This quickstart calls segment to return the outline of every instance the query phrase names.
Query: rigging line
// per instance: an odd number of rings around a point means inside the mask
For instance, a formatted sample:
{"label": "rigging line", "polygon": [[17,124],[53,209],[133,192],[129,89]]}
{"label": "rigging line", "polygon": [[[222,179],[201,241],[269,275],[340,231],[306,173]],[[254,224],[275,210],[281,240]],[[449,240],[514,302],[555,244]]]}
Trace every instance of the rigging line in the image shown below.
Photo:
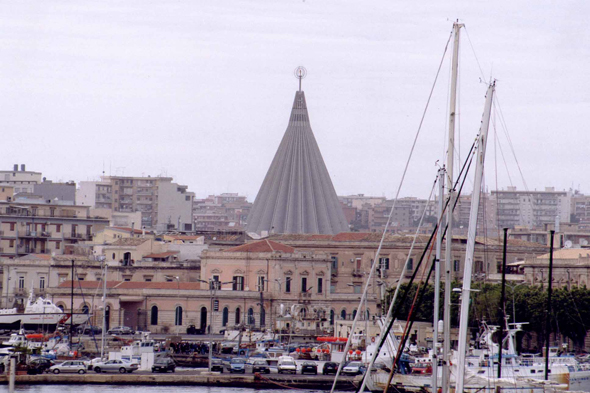
{"label": "rigging line", "polygon": [[[441,70],[448,47],[452,37],[452,31],[444,48],[443,54],[436,73],[435,78],[428,97],[411,149],[407,160],[405,166],[388,218],[377,250],[376,255],[379,256],[390,224],[393,216],[394,209],[403,185],[414,150],[416,146],[429,105]],[[367,296],[369,285],[374,275],[376,269],[377,263],[373,263],[362,295],[357,309],[361,309]],[[337,381],[345,362],[341,362],[336,373],[332,387],[330,392],[333,393],[336,387]],[[360,313],[357,312],[351,327],[351,331],[354,332]],[[347,340],[343,353],[347,353],[352,340]]]}
{"label": "rigging line", "polygon": [[[446,210],[450,203],[450,198],[447,198],[443,210],[443,214],[435,226],[426,244],[421,256],[411,277],[407,284],[408,286],[403,295],[401,300],[397,305],[393,311],[394,306],[396,302],[400,284],[396,287],[396,291],[392,300],[386,317],[384,323],[384,328],[382,328],[378,344],[372,358],[373,363],[384,344],[401,308],[401,305],[405,303],[409,294],[410,288],[418,272],[430,245],[439,229]],[[464,163],[452,189],[456,189],[463,175],[463,179],[456,197],[460,196],[468,173],[475,156],[475,149],[477,142],[477,137],[468,153],[469,160]],[[361,392],[366,383],[366,371],[362,378],[362,382],[357,392]],[[406,262],[400,276],[399,283],[403,277],[405,270]],[[457,197],[452,208],[454,210],[458,202]],[[448,225],[444,229],[442,236],[444,239]],[[371,369],[372,363],[370,363],[367,369]]]}
{"label": "rigging line", "polygon": [[[389,376],[384,388],[384,393],[387,393],[390,384],[396,369],[402,356],[404,347],[408,337],[408,331],[412,328],[414,320],[412,318],[413,311],[415,308],[416,303],[421,303],[425,292],[428,286],[428,282],[435,267],[434,259],[432,260],[430,268],[425,282],[419,284],[416,290],[416,292],[412,306],[408,315],[408,320],[400,341],[398,349],[396,353],[396,357],[392,365]],[[429,260],[432,252],[432,248],[435,246],[432,243],[430,250]],[[423,276],[425,272],[425,268],[423,274]]]}
{"label": "rigging line", "polygon": [[[380,332],[380,337],[387,337],[387,333],[385,333],[386,323],[390,316],[399,292],[401,282],[406,272],[406,268],[413,251],[415,245],[427,211],[428,207],[436,186],[440,178],[437,176],[434,182],[427,202],[424,208],[409,251],[405,263],[402,268],[396,289],[390,303],[383,327]],[[371,369],[372,366],[381,349],[383,343],[380,338],[380,342],[377,346],[378,350],[374,352],[367,369]],[[357,392],[362,391],[365,385],[365,375],[363,375],[363,379]],[[416,272],[420,269],[417,267]]]}
{"label": "rigging line", "polygon": [[475,58],[477,64],[481,74],[483,82],[484,81],[486,81],[486,79],[485,75],[481,66],[478,58],[471,40],[469,34],[468,30],[466,26],[464,26],[468,40],[469,43]]}
{"label": "rigging line", "polygon": [[[492,123],[494,139],[494,163],[495,183],[495,187],[496,191],[498,190],[498,167],[497,163],[498,161],[497,157],[498,147],[497,132],[496,125],[495,120],[496,122],[496,111],[493,112]],[[499,213],[498,192],[496,193],[496,207],[495,211],[496,219],[496,229],[498,240],[500,242],[500,233],[499,216],[498,211]]]}
{"label": "rigging line", "polygon": [[500,124],[503,126],[504,132],[508,140],[510,148],[514,157],[524,185],[526,191],[529,192],[529,189],[527,184],[515,151],[514,146],[510,137],[503,112],[497,95],[495,95],[494,99],[496,102],[496,106],[498,110],[500,120]]}

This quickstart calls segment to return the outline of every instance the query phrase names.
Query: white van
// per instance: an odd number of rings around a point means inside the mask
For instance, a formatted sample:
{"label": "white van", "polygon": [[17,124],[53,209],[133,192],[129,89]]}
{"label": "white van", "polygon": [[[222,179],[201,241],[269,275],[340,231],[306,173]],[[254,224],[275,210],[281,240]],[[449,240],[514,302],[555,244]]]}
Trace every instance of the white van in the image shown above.
{"label": "white van", "polygon": [[280,374],[287,373],[296,374],[297,367],[294,358],[290,356],[281,356],[278,361],[278,365],[277,366],[279,375]]}

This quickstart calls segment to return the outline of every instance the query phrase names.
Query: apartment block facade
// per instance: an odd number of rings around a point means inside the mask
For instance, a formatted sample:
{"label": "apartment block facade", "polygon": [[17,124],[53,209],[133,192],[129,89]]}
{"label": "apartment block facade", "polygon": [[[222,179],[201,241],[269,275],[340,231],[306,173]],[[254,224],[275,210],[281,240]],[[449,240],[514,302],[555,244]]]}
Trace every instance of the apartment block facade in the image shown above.
{"label": "apartment block facade", "polygon": [[188,191],[188,187],[174,183],[170,177],[139,177],[103,176],[101,182],[80,182],[80,187],[78,191],[78,198],[82,204],[92,206],[98,209],[109,209],[115,212],[128,213],[141,212],[141,222],[134,223],[136,228],[143,228],[160,231],[174,230],[193,231],[192,209],[194,193]]}
{"label": "apartment block facade", "polygon": [[195,199],[193,203],[193,212],[194,226],[195,230],[200,231],[240,230],[245,228],[247,220],[252,204],[246,200],[246,196],[241,196],[237,193],[224,193],[219,195],[211,195],[203,199]]}

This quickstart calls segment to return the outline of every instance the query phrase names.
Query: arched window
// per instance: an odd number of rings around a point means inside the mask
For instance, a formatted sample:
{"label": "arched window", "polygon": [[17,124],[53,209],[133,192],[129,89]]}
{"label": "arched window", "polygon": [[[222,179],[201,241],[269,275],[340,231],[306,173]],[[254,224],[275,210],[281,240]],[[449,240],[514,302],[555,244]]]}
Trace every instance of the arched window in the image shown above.
{"label": "arched window", "polygon": [[105,311],[105,316],[104,316],[106,324],[105,325],[107,332],[110,328],[110,306],[106,306]]}
{"label": "arched window", "polygon": [[353,321],[356,317],[357,311],[355,310],[354,311],[353,309],[352,316]]}
{"label": "arched window", "polygon": [[370,311],[368,308],[366,311],[366,320],[369,320],[370,318]]}
{"label": "arched window", "polygon": [[265,326],[266,324],[266,320],[265,322],[266,316],[265,309],[263,308],[261,309],[260,320],[260,326]]}
{"label": "arched window", "polygon": [[181,326],[182,324],[183,314],[182,316],[183,310],[181,306],[177,306],[176,308],[175,317],[175,325],[177,326]]}
{"label": "arched window", "polygon": [[226,307],[223,309],[222,318],[222,325],[223,327],[227,326],[229,318],[229,311],[228,307]]}
{"label": "arched window", "polygon": [[334,324],[335,316],[335,312],[332,308],[330,311],[330,325],[333,326]]}
{"label": "arched window", "polygon": [[207,309],[206,307],[202,307],[200,311],[200,327],[201,331],[205,332],[207,328]]}
{"label": "arched window", "polygon": [[240,308],[236,308],[235,313],[235,325],[239,325],[241,322]]}
{"label": "arched window", "polygon": [[89,306],[85,304],[82,308],[83,315],[84,314],[89,314]]}
{"label": "arched window", "polygon": [[248,325],[254,325],[255,323],[254,316],[254,312],[253,308],[249,308],[248,311]]}
{"label": "arched window", "polygon": [[151,325],[158,325],[158,308],[155,304],[151,309]]}
{"label": "arched window", "polygon": [[63,312],[64,310],[64,306],[62,305],[58,305],[58,309],[59,307]]}
{"label": "arched window", "polygon": [[341,312],[341,318],[342,320],[346,320],[346,311],[344,308]]}

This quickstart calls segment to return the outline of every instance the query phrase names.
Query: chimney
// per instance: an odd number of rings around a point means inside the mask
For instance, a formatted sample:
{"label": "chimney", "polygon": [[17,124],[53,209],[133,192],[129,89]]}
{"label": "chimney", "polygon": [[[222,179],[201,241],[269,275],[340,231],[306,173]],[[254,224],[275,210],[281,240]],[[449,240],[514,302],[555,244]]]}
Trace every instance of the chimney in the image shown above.
{"label": "chimney", "polygon": [[18,164],[14,164],[14,168],[13,169],[14,171],[18,171]]}
{"label": "chimney", "polygon": [[21,171],[23,171],[24,173],[25,169],[25,164],[21,164]]}

